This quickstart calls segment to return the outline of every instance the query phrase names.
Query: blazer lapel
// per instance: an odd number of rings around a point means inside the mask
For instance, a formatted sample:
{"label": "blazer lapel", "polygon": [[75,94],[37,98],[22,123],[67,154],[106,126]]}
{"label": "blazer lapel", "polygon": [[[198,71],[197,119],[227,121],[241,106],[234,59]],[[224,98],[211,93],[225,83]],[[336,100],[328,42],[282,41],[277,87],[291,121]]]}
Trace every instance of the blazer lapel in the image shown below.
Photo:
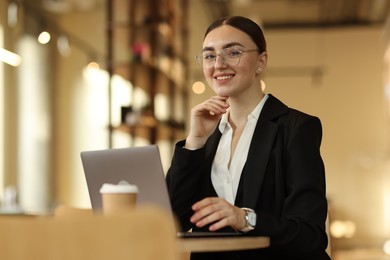
{"label": "blazer lapel", "polygon": [[217,127],[206,143],[205,147],[206,151],[206,158],[208,158],[211,164],[214,158],[219,142],[220,139],[222,134],[221,133]]}
{"label": "blazer lapel", "polygon": [[263,181],[270,155],[272,151],[279,127],[277,123],[273,122],[272,120],[286,112],[288,108],[282,103],[271,95],[270,95],[264,106],[255,129],[249,150],[248,157],[241,176],[242,180],[240,185],[242,189],[242,200],[243,206],[254,208],[256,204],[263,182]]}
{"label": "blazer lapel", "polygon": [[278,127],[274,124],[267,122],[259,122],[254,133],[249,151],[247,160],[242,173],[241,178],[243,178],[242,187],[243,200],[244,206],[254,208],[261,188],[266,169],[270,154],[277,131]]}

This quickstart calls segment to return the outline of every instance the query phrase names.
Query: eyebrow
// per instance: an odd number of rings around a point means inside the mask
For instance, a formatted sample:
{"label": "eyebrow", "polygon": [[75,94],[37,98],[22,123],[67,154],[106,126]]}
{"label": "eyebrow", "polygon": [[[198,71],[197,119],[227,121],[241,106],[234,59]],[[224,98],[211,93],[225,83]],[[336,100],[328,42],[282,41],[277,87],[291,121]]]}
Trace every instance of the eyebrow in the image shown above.
{"label": "eyebrow", "polygon": [[[235,46],[239,46],[243,47],[245,46],[240,43],[236,42],[230,42],[232,43],[228,43],[222,46],[222,49],[224,49]],[[213,47],[206,47],[201,50],[203,51],[213,51],[216,49]]]}

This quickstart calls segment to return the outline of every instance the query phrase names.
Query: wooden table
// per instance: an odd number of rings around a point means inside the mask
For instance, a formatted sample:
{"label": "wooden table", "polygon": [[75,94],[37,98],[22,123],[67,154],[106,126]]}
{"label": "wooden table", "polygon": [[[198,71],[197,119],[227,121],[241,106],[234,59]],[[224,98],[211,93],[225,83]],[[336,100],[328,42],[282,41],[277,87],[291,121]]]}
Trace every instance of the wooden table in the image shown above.
{"label": "wooden table", "polygon": [[218,237],[210,238],[212,237],[198,238],[181,238],[179,241],[180,250],[184,253],[189,252],[212,252],[223,251],[244,250],[257,249],[262,248],[269,247],[270,241],[268,237],[261,237],[255,236],[251,237],[244,236],[242,237]]}

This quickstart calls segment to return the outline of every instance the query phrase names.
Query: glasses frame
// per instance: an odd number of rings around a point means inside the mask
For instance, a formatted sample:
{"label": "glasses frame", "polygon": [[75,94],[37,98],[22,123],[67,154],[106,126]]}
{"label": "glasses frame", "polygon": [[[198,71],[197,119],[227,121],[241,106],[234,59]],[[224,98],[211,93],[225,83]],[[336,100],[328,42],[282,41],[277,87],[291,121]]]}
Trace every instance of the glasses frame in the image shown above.
{"label": "glasses frame", "polygon": [[[195,58],[200,66],[205,70],[206,70],[210,69],[214,67],[218,56],[222,57],[222,63],[226,65],[232,67],[238,66],[240,63],[243,53],[256,51],[260,53],[260,50],[258,49],[241,50],[236,47],[229,47],[231,48],[226,48],[222,49],[219,53],[215,52],[215,57],[212,61],[212,65],[209,67],[204,67],[203,55],[204,51],[202,51],[199,55],[195,56]],[[226,60],[226,54],[227,56],[229,50],[233,50],[238,52],[240,54],[237,56],[238,60],[237,64],[233,65],[230,64],[225,62]]]}

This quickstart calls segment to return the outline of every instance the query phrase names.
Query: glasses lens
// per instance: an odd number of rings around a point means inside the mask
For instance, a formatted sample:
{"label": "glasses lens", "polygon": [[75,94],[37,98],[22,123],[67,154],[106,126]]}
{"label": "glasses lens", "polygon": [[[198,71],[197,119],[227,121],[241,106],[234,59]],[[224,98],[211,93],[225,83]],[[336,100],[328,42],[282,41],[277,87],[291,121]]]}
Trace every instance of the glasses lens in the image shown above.
{"label": "glasses lens", "polygon": [[203,68],[210,68],[214,66],[216,60],[217,54],[215,52],[211,51],[205,51],[201,53],[202,63]]}
{"label": "glasses lens", "polygon": [[239,49],[235,48],[228,48],[223,51],[224,59],[225,64],[227,64],[230,66],[236,66],[239,64],[241,55],[242,52]]}
{"label": "glasses lens", "polygon": [[217,57],[220,56],[221,62],[226,65],[231,66],[236,66],[239,64],[242,51],[236,48],[226,48],[228,49],[224,49],[218,54],[213,51],[205,51],[200,54],[196,58],[198,62],[204,69],[208,69],[213,67],[215,65]]}

